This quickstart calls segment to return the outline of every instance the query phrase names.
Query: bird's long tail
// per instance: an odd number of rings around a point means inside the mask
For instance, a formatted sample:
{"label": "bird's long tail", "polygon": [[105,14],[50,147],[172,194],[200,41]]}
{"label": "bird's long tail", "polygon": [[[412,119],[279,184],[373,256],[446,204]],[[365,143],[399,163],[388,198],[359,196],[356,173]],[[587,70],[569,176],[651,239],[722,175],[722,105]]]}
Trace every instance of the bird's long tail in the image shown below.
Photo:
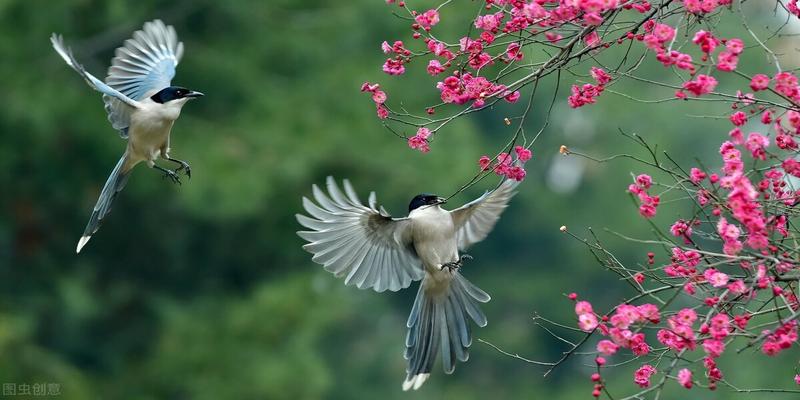
{"label": "bird's long tail", "polygon": [[112,171],[103,188],[82,236],[77,244],[76,253],[79,253],[99,227],[103,219],[110,211],[112,203],[116,196],[124,187],[127,181],[130,170],[125,168],[127,156],[123,156],[118,162]]}
{"label": "bird's long tail", "polygon": [[479,308],[479,304],[490,301],[490,296],[463,277],[458,271],[454,271],[448,288],[442,291],[428,289],[424,280],[421,284],[407,323],[408,331],[406,339],[405,357],[408,361],[407,376],[402,386],[404,390],[417,389],[429,378],[437,353],[441,350],[444,371],[449,374],[454,371],[456,360],[467,361],[469,356],[468,349],[472,341],[470,326],[467,317],[473,320],[478,326],[483,327],[487,322],[486,317]]}

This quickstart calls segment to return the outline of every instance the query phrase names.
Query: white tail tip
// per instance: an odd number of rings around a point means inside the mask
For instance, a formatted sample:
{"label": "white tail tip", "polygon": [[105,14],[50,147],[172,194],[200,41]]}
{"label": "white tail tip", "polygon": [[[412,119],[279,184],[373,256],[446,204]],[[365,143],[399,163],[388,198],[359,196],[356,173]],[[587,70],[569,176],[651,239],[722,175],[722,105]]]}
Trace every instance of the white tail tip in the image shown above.
{"label": "white tail tip", "polygon": [[402,385],[403,391],[407,391],[410,389],[416,390],[420,388],[425,382],[429,378],[430,374],[428,373],[423,373],[409,377],[404,381]]}
{"label": "white tail tip", "polygon": [[82,236],[77,244],[76,253],[80,253],[81,250],[86,244],[90,239],[90,236]]}

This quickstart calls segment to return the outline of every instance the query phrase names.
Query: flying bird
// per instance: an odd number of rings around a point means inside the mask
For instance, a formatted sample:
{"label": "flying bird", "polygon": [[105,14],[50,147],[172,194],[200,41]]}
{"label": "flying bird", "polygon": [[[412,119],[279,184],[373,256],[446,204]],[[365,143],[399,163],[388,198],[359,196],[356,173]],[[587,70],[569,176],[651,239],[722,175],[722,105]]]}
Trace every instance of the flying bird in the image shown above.
{"label": "flying bird", "polygon": [[417,389],[429,378],[437,353],[441,353],[444,372],[453,373],[457,361],[467,361],[472,340],[469,319],[482,328],[488,321],[478,305],[490,301],[490,296],[462,276],[458,269],[469,256],[460,252],[485,238],[492,229],[515,192],[518,181],[506,180],[496,189],[457,209],[449,211],[441,207],[447,199],[431,194],[419,194],[410,201],[408,217],[392,218],[383,207],[377,206],[375,192],[370,193],[367,206],[363,204],[348,180],[344,180],[344,193],[332,178],[327,178],[327,194],[316,185],[312,187],[315,203],[304,196],[302,205],[310,216],[296,214],[297,221],[308,230],[297,232],[300,237],[309,242],[302,247],[313,254],[312,260],[350,285],[363,289],[370,288],[378,292],[399,290],[408,287],[412,281],[422,280],[407,323],[405,358],[408,362],[406,378],[402,385],[403,390]]}
{"label": "flying bird", "polygon": [[[150,167],[159,170],[173,182],[180,184],[179,171],[191,178],[191,169],[187,162],[170,157],[170,133],[174,122],[179,116],[181,109],[189,100],[204,95],[199,92],[170,84],[183,53],[183,43],[179,42],[174,27],[165,25],[160,19],[145,23],[142,30],[134,32],[133,37],[125,41],[122,47],[117,48],[105,81],[101,81],[86,71],[73,55],[71,49],[65,46],[62,37],[54,33],[51,37],[52,44],[57,53],[95,90],[100,92],[111,124],[127,142],[126,150],[113,169],[102,190],[84,232],[77,245],[76,250],[78,254],[96,231],[110,210],[112,202],[125,185],[133,167],[144,161]],[[177,164],[176,170],[167,169],[154,163],[159,157]]]}

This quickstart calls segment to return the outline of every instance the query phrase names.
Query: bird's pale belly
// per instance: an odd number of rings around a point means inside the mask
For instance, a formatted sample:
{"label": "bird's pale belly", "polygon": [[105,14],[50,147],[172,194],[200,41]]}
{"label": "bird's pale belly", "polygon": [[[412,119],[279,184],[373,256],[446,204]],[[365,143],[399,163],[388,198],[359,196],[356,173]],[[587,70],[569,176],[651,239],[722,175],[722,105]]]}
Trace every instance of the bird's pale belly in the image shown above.
{"label": "bird's pale belly", "polygon": [[[423,282],[426,292],[433,294],[446,292],[453,277],[453,274],[449,268],[442,268],[442,265],[450,262],[454,262],[458,260],[458,250],[456,241],[453,233],[451,224],[449,230],[447,226],[434,229],[440,233],[436,239],[427,241],[415,246],[418,255],[423,262],[427,277]],[[430,234],[435,232],[427,232]]]}
{"label": "bird's pale belly", "polygon": [[452,221],[449,215],[444,214],[443,218],[417,223],[415,227],[415,233],[421,240],[415,240],[415,249],[420,259],[422,260],[426,270],[430,272],[440,272],[442,264],[453,262],[458,260],[458,249]]}
{"label": "bird's pale belly", "polygon": [[420,259],[424,260],[427,267],[435,268],[437,270],[441,269],[441,265],[445,263],[457,261],[458,259],[458,254],[456,242],[453,238],[448,239],[442,238],[442,240],[431,240],[415,246]]}
{"label": "bird's pale belly", "polygon": [[146,161],[151,164],[159,157],[166,157],[169,149],[169,135],[174,121],[157,118],[132,118],[132,124],[129,134],[129,144],[128,146],[129,156],[136,161]]}

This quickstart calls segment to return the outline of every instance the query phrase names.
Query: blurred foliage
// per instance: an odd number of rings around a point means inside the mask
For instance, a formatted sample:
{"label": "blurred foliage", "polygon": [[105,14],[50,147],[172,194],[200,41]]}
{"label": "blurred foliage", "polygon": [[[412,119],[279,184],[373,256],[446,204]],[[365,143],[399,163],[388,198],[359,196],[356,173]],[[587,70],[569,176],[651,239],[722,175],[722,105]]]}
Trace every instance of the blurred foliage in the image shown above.
{"label": "blurred foliage", "polygon": [[[357,90],[363,81],[381,81],[392,100],[418,110],[435,98],[434,81],[413,65],[403,80],[382,75],[379,41],[408,37],[407,22],[392,17],[383,1],[170,1],[76,0],[55,2],[0,0],[0,46],[3,95],[0,104],[0,382],[56,382],[62,386],[62,398],[215,399],[417,398],[587,398],[591,389],[585,359],[577,358],[544,380],[541,369],[504,357],[475,341],[470,360],[449,377],[438,371],[420,392],[402,393],[404,323],[416,289],[380,294],[346,287],[310,261],[295,233],[301,197],[326,176],[348,177],[363,196],[375,189],[382,204],[399,216],[412,196],[420,192],[452,193],[476,172],[478,156],[496,151],[512,132],[501,120],[522,105],[506,106],[455,122],[438,138],[427,156],[413,151],[379,124],[370,100]],[[574,290],[605,307],[629,294],[625,286],[597,266],[581,244],[559,233],[562,224],[581,235],[592,225],[622,261],[643,262],[647,250],[604,233],[602,227],[644,238],[649,231],[624,192],[631,172],[643,172],[640,166],[625,162],[594,164],[560,158],[556,151],[560,143],[596,155],[641,151],[617,131],[637,132],[686,163],[714,153],[728,126],[711,118],[684,118],[684,114],[722,114],[725,108],[711,103],[638,104],[606,92],[597,105],[573,111],[566,106],[565,89],[578,78],[564,73],[551,124],[535,147],[522,190],[487,241],[475,247],[464,274],[494,297],[485,309],[491,323],[475,336],[537,360],[554,360],[564,348],[530,321],[534,311],[571,323],[572,304],[561,295]],[[102,77],[115,48],[146,21],[156,17],[175,26],[187,49],[173,83],[206,92],[207,96],[186,106],[172,133],[173,154],[192,163],[193,178],[178,188],[143,166],[137,168],[103,227],[78,257],[73,251],[101,187],[125,145],[107,122],[100,100],[52,50],[47,39],[51,32],[62,33],[86,68]],[[747,354],[759,361],[722,370],[744,386],[787,386],[791,373],[771,373],[763,356]],[[535,131],[542,124],[555,83],[551,77],[541,85],[528,130]],[[457,36],[473,11],[452,5],[443,10],[443,29]],[[640,98],[669,98],[673,93],[627,82],[613,88]],[[467,202],[492,185],[487,179],[453,201]],[[664,226],[678,215],[664,207],[656,222]],[[628,370],[619,371],[620,389],[633,385]],[[692,391],[694,398],[725,398],[726,394]],[[741,63],[759,69],[766,61],[755,56]],[[780,357],[787,367],[797,360],[797,352]],[[646,62],[645,71],[659,73],[662,67]],[[574,70],[586,74],[589,63]]]}

